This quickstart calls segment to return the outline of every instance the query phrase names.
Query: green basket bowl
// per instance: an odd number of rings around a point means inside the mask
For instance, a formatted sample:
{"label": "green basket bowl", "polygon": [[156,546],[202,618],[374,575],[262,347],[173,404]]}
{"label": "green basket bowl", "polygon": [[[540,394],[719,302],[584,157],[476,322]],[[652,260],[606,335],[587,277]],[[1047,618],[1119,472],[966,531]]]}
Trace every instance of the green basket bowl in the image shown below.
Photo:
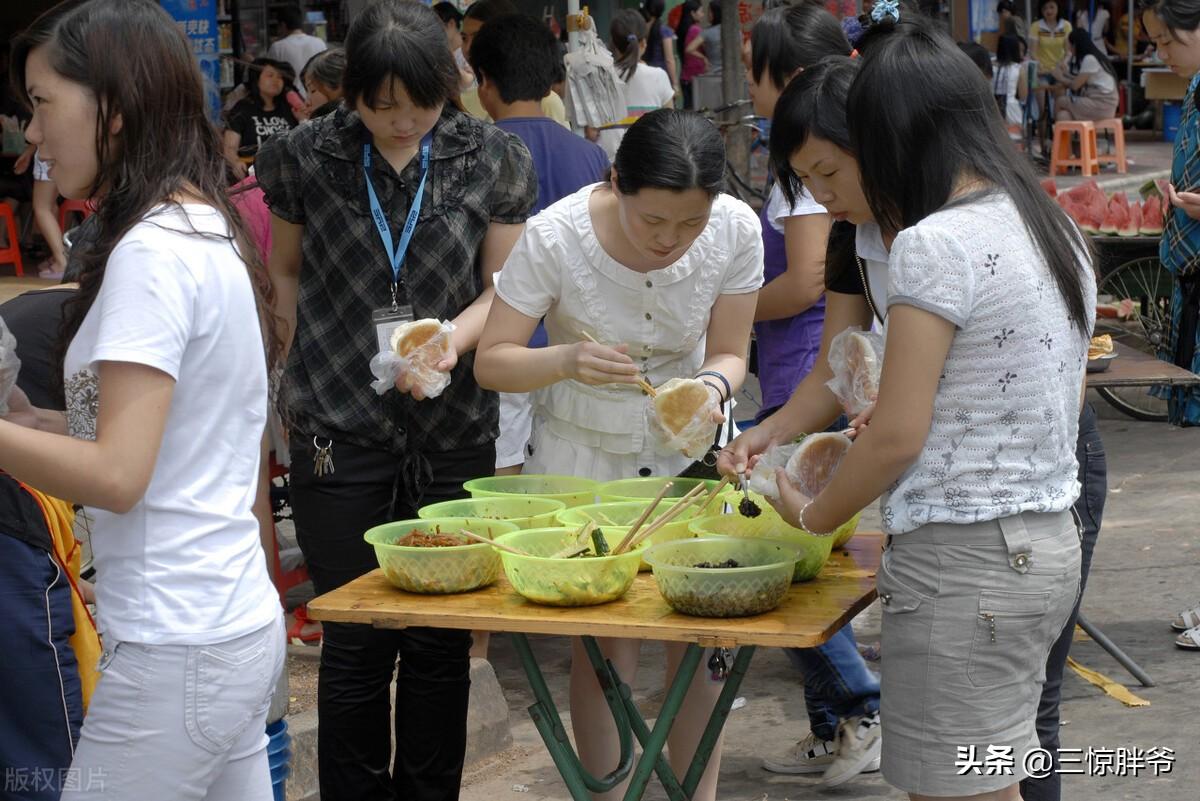
{"label": "green basket bowl", "polygon": [[[516,592],[528,600],[543,605],[569,607],[597,605],[618,599],[628,590],[637,574],[642,555],[642,547],[618,556],[566,559],[550,559],[550,555],[563,549],[573,540],[576,530],[562,527],[519,531],[499,536],[496,542],[528,552],[528,557],[500,551],[504,572]],[[618,543],[610,540],[610,547]]]}
{"label": "green basket bowl", "polygon": [[[604,532],[611,545],[615,546],[626,535],[633,524],[649,504],[651,499],[593,504],[565,509],[556,514],[557,524],[576,529],[589,520],[594,521]],[[700,510],[696,505],[682,512],[679,516],[656,531],[645,543],[646,547],[662,542],[696,536],[689,531],[689,525]],[[645,526],[669,508],[670,504],[664,499],[646,521]],[[649,572],[650,566],[643,560],[639,570]]]}
{"label": "green basket bowl", "polygon": [[513,475],[477,478],[466,482],[463,486],[473,497],[492,497],[531,496],[558,500],[568,507],[594,503],[598,482],[590,479],[564,476],[544,475]]}
{"label": "green basket bowl", "polygon": [[[654,546],[644,555],[652,567],[659,590],[669,605],[678,612],[694,616],[726,618],[762,614],[776,608],[784,599],[792,582],[793,566],[799,555],[794,547],[780,540],[715,537],[673,541]],[[700,568],[694,566],[701,562],[719,563],[732,558],[741,565],[736,568]]]}
{"label": "green basket bowl", "polygon": [[746,518],[737,513],[699,518],[690,523],[690,531],[697,536],[721,536],[743,538],[781,540],[795,547],[800,553],[800,560],[796,563],[793,581],[797,582],[810,580],[816,577],[828,559],[836,542],[845,530],[852,536],[859,519],[858,514],[836,531],[834,535],[819,537],[787,524],[761,496],[755,499],[762,511],[758,517]]}
{"label": "green basket bowl", "polygon": [[[646,477],[615,480],[601,484],[597,491],[600,503],[645,500],[651,500],[657,496],[665,483],[672,482],[673,486],[664,497],[664,501],[682,497],[700,484],[704,485],[707,493],[717,486],[718,482],[706,479],[671,477]],[[728,486],[721,493],[722,497],[736,490]]]}
{"label": "green basket bowl", "polygon": [[374,527],[364,534],[364,540],[373,546],[379,564],[388,580],[396,587],[409,592],[425,594],[443,594],[467,592],[493,583],[499,576],[500,562],[496,549],[484,543],[436,548],[394,545],[395,542],[414,530],[452,533],[460,529],[491,538],[517,530],[517,526],[507,521],[456,517],[398,521]]}
{"label": "green basket bowl", "polygon": [[528,497],[490,497],[468,498],[441,502],[425,506],[418,510],[418,517],[422,519],[445,518],[466,518],[507,520],[522,529],[538,528],[555,525],[557,513],[566,508],[564,502],[548,498]]}

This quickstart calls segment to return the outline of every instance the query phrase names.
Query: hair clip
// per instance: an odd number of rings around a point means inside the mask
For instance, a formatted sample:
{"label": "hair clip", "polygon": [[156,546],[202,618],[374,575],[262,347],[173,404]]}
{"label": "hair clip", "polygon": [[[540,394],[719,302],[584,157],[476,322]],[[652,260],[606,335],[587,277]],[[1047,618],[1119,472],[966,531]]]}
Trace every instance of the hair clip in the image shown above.
{"label": "hair clip", "polygon": [[899,22],[900,18],[899,0],[877,0],[871,12],[871,20],[876,23],[881,23],[886,16],[891,16],[895,22]]}
{"label": "hair clip", "polygon": [[627,38],[627,41],[632,42],[638,41],[638,36],[635,34],[628,34],[626,38]]}

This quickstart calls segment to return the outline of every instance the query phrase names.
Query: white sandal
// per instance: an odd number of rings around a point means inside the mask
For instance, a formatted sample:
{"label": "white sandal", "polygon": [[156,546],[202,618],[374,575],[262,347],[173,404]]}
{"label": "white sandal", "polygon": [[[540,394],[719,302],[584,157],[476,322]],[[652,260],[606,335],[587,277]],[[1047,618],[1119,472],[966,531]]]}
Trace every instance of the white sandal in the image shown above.
{"label": "white sandal", "polygon": [[1180,634],[1175,641],[1177,647],[1187,650],[1196,650],[1200,651],[1200,626],[1198,626],[1187,630]]}
{"label": "white sandal", "polygon": [[1200,604],[1195,607],[1181,612],[1177,618],[1171,624],[1173,630],[1183,632],[1193,629],[1200,625]]}

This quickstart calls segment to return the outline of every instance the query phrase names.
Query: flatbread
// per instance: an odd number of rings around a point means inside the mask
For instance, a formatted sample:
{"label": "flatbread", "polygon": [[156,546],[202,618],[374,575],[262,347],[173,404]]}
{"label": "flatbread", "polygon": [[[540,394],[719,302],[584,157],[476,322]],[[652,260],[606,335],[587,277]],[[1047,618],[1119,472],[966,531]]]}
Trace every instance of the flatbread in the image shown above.
{"label": "flatbread", "polygon": [[873,399],[878,396],[881,365],[871,340],[862,333],[856,332],[850,335],[846,344],[845,357],[852,385],[860,391],[865,399]]}
{"label": "flatbread", "polygon": [[842,433],[820,433],[807,436],[799,445],[788,461],[785,471],[798,489],[810,498],[816,497],[829,483],[846,453],[852,445],[852,441]]}
{"label": "flatbread", "polygon": [[[391,344],[394,351],[402,357],[408,357],[416,351],[437,338],[444,335],[444,329],[441,323],[436,319],[426,318],[401,325],[392,333]],[[445,350],[444,344],[440,350]]]}
{"label": "flatbread", "polygon": [[1089,359],[1096,359],[1114,352],[1114,344],[1111,335],[1105,334],[1093,337],[1092,338],[1089,345],[1088,356]]}
{"label": "flatbread", "polygon": [[700,380],[675,378],[668,381],[658,388],[654,403],[656,413],[661,425],[671,434],[677,434],[690,424],[712,399],[707,385]]}

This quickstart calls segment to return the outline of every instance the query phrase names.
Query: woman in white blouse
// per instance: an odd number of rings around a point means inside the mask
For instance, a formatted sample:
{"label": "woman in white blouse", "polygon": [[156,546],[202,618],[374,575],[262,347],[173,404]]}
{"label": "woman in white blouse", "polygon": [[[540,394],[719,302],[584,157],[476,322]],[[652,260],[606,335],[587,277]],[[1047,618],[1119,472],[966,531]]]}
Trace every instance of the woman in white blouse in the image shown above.
{"label": "woman in white blouse", "polygon": [[1055,86],[1057,95],[1070,89],[1070,95],[1060,98],[1056,103],[1056,120],[1101,120],[1114,118],[1119,102],[1116,73],[1107,56],[1097,48],[1086,30],[1076,29],[1068,36],[1068,57],[1055,70],[1053,74],[1060,83]]}
{"label": "woman in white blouse", "polygon": [[[745,380],[749,334],[764,269],[760,224],[750,207],[718,191],[723,180],[724,146],[717,129],[696,114],[665,109],[649,112],[628,129],[617,153],[610,181],[584,188],[531,219],[497,279],[496,298],[476,356],[475,373],[481,386],[502,392],[535,392],[535,420],[526,472],[586,476],[602,481],[631,476],[677,475],[692,460],[661,445],[647,420],[647,400],[636,384],[641,377],[658,386],[672,377],[700,376],[724,404]],[[617,767],[617,736],[597,682],[580,645],[576,641],[572,672],[571,705],[573,729],[585,769],[599,776]],[[705,674],[696,677],[668,744],[672,766],[682,776],[721,688]],[[638,642],[614,639],[601,645],[627,683],[636,673]],[[715,799],[720,750],[716,750],[694,799]],[[532,350],[526,346],[539,319],[545,318],[550,347]],[[668,673],[673,675],[684,649],[668,645]],[[620,798],[622,787],[597,798]],[[586,333],[604,344],[587,342]]]}

